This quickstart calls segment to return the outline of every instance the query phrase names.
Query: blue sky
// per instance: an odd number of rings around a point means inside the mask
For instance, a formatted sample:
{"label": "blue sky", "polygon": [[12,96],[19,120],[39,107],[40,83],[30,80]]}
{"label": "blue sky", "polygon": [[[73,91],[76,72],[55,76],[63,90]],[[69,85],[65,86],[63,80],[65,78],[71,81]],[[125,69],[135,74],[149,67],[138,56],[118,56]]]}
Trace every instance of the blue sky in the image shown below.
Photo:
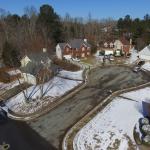
{"label": "blue sky", "polygon": [[35,6],[35,8],[39,9],[39,7],[43,4],[50,4],[59,15],[63,16],[67,13],[74,17],[85,17],[85,19],[88,15],[90,11],[92,18],[101,19],[109,17],[116,19],[123,17],[127,14],[131,15],[134,18],[138,17],[143,18],[143,17],[146,13],[150,13],[150,0],[0,0],[0,8],[2,8],[12,13],[16,13],[20,15],[22,15],[26,6]]}

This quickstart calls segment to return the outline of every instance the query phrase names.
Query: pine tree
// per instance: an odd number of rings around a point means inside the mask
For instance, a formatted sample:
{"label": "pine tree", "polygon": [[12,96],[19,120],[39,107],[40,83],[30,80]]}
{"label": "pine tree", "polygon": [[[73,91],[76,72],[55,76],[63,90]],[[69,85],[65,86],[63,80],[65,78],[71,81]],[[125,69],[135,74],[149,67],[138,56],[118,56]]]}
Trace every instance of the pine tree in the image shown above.
{"label": "pine tree", "polygon": [[16,48],[15,49],[13,45],[7,42],[6,41],[3,47],[3,50],[2,55],[3,61],[6,66],[13,67],[20,67],[21,64],[19,58],[19,52]]}

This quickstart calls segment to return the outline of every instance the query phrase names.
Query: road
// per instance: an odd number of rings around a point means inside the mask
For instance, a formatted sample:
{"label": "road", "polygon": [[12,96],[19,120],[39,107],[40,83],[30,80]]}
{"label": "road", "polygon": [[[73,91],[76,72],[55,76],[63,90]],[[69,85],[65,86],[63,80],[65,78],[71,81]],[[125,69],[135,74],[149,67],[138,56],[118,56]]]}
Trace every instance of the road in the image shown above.
{"label": "road", "polygon": [[69,99],[45,115],[38,118],[33,122],[28,122],[28,125],[40,135],[50,143],[57,149],[61,149],[61,143],[64,136],[68,129],[72,126],[78,121],[87,113],[92,109],[99,103],[107,96],[109,95],[108,91],[110,90],[115,91],[121,89],[138,85],[149,82],[150,80],[149,76],[143,73],[144,72],[135,73],[130,69],[127,67],[112,66],[114,67],[109,67],[97,68],[91,71],[89,75],[89,82],[87,86],[79,92]]}
{"label": "road", "polygon": [[0,146],[4,142],[10,145],[10,149],[8,150],[57,150],[52,146],[49,144],[51,143],[45,142],[47,141],[40,136],[26,124],[22,122],[12,121],[13,120],[9,120],[3,123],[0,122]]}

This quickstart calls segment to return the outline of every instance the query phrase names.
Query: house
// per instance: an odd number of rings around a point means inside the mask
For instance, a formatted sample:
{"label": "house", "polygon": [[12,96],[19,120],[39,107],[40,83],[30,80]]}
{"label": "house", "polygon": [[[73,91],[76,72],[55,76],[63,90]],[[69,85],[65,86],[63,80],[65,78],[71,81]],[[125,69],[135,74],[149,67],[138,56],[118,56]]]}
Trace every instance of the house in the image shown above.
{"label": "house", "polygon": [[21,67],[26,67],[28,63],[33,62],[31,63],[41,64],[50,65],[51,64],[51,60],[48,53],[47,52],[45,48],[43,48],[43,51],[37,52],[30,52],[29,54],[29,52],[23,55],[20,61],[21,63]]}
{"label": "house", "polygon": [[0,67],[0,82],[9,83],[13,81],[17,80],[21,78],[21,71],[18,69],[6,67],[2,67],[1,69]]}
{"label": "house", "polygon": [[48,68],[50,68],[52,62],[49,55],[45,49],[42,50],[44,51],[36,52],[28,53],[24,55],[20,61],[21,61],[21,68],[23,72],[29,73],[33,75],[36,75],[39,70],[43,67]]}
{"label": "house", "polygon": [[73,39],[66,43],[58,43],[56,47],[56,54],[57,58],[62,59],[65,57],[66,58],[83,58],[87,57],[91,55],[91,46],[87,41],[86,39],[82,40],[84,39]]}
{"label": "house", "polygon": [[132,40],[129,41],[124,38],[121,38],[116,40],[105,41],[101,47],[101,51],[104,51],[105,55],[115,54],[117,56],[121,56],[121,54],[124,54],[126,57],[129,53],[130,54],[132,47],[133,49]]}
{"label": "house", "polygon": [[142,50],[139,52],[139,58],[145,60],[146,61],[150,61],[150,45],[148,46],[147,46]]}

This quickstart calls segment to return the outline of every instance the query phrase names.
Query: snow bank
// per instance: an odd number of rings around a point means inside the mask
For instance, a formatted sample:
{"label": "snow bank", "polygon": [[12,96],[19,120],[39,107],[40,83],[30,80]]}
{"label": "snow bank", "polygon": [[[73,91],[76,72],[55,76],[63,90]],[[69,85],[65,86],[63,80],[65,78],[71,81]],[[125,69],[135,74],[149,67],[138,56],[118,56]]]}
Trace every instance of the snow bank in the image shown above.
{"label": "snow bank", "polygon": [[[54,77],[53,79],[43,85],[33,86],[29,87],[28,89],[24,90],[24,93],[22,92],[8,100],[6,103],[6,106],[10,109],[15,112],[28,113],[32,113],[42,107],[47,105],[48,103],[52,102],[57,99],[56,98],[61,96],[67,92],[68,91],[79,85],[79,84],[83,82],[79,81],[77,81],[65,79],[58,77]],[[25,96],[30,98],[28,104],[25,100]],[[44,92],[45,93],[43,97],[42,99],[41,96]]]}
{"label": "snow bank", "polygon": [[75,80],[83,80],[82,73],[83,75],[83,70],[78,71],[74,72],[62,70],[62,71],[59,72],[58,76],[67,78]]}
{"label": "snow bank", "polygon": [[150,62],[146,62],[142,67],[142,69],[149,71],[150,71]]}

